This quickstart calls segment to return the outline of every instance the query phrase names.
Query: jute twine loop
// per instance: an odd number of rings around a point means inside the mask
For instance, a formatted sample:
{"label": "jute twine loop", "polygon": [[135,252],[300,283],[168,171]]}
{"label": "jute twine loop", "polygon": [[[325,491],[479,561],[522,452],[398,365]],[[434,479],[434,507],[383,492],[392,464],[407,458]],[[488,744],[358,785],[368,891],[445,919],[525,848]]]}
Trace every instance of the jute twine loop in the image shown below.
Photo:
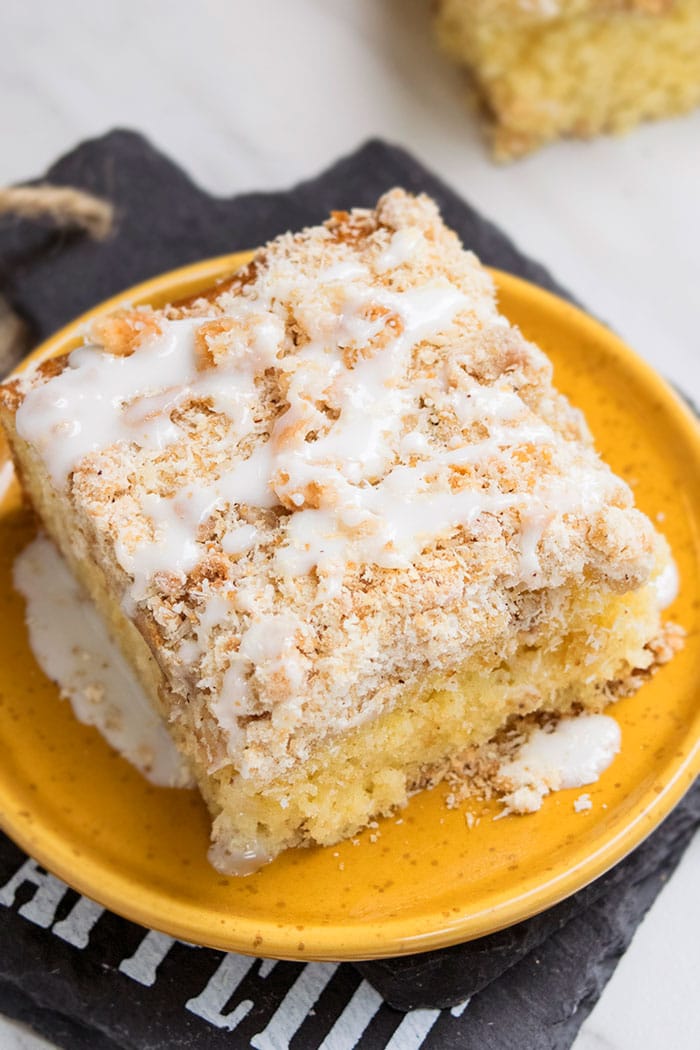
{"label": "jute twine loop", "polygon": [[[44,184],[36,186],[0,188],[0,215],[14,215],[27,219],[40,219],[49,217],[62,227],[77,227],[96,240],[104,239],[111,231],[114,218],[114,209],[110,203],[83,191],[72,188]],[[12,310],[0,293],[0,378],[19,361],[28,348],[28,332],[25,324]]]}
{"label": "jute twine loop", "polygon": [[44,184],[36,186],[0,188],[0,215],[11,214],[30,219],[49,217],[62,226],[76,226],[84,230],[94,239],[104,239],[112,228],[114,209],[110,203],[81,190]]}

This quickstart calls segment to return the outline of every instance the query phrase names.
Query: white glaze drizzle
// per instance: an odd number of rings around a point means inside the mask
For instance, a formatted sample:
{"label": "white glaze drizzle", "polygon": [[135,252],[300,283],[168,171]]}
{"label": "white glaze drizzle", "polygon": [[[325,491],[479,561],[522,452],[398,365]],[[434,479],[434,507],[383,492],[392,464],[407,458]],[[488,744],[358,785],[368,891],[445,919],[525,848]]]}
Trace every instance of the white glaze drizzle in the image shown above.
{"label": "white glaze drizzle", "polygon": [[78,720],[96,728],[110,745],[139,770],[151,783],[168,787],[187,787],[193,784],[188,768],[177,751],[162,720],[153,709],[122,654],[110,638],[101,620],[51,542],[40,535],[19,554],[14,565],[14,585],[26,600],[26,617],[31,648],[43,672],[56,682],[63,697],[68,699]]}
{"label": "white glaze drizzle", "polygon": [[656,590],[657,598],[659,609],[664,610],[674,602],[678,595],[680,587],[680,580],[677,566],[673,558],[669,558],[669,560],[659,574],[653,581],[653,585]]}
{"label": "white glaze drizzle", "polygon": [[562,719],[552,728],[536,728],[514,757],[501,764],[498,773],[498,782],[507,785],[508,792],[503,798],[507,811],[520,812],[533,812],[540,808],[543,798],[550,792],[594,783],[620,750],[621,735],[618,723],[611,716],[585,713]]}
{"label": "white glaze drizzle", "polygon": [[375,264],[376,272],[383,273],[409,262],[424,240],[423,232],[416,228],[403,228],[396,231],[392,236],[389,244],[379,256]]}
{"label": "white glaze drizzle", "polygon": [[[179,431],[170,418],[171,411],[188,392],[192,376],[190,363],[195,321],[177,321],[164,326],[163,337],[145,340],[138,352],[124,357],[106,353],[94,346],[82,346],[71,353],[68,367],[49,382],[31,389],[17,413],[17,429],[20,436],[33,445],[41,455],[56,486],[63,486],[68,475],[86,455],[119,442],[133,442],[143,447],[162,448],[177,438]],[[169,384],[162,386],[165,373]]]}
{"label": "white glaze drizzle", "polygon": [[[286,374],[288,408],[276,420],[268,440],[257,442],[247,460],[229,456],[227,466],[183,487],[175,496],[144,495],[139,508],[154,530],[151,542],[132,543],[127,535],[117,539],[115,554],[133,580],[126,611],[145,596],[157,572],[185,576],[202,557],[197,531],[215,509],[244,504],[260,508],[287,507],[284,540],[275,555],[275,570],[288,577],[317,572],[320,601],[338,595],[348,565],[369,563],[391,569],[407,567],[427,544],[461,526],[471,528],[481,516],[516,509],[520,520],[520,563],[512,583],[541,584],[537,547],[548,524],[559,515],[600,507],[615,478],[603,467],[593,473],[576,465],[574,452],[545,422],[534,420],[519,395],[506,385],[451,380],[449,356],[440,366],[441,381],[410,381],[408,373],[414,349],[422,340],[444,339],[459,314],[471,315],[472,324],[506,325],[489,296],[472,299],[444,279],[401,292],[382,286],[358,260],[340,263],[311,278],[299,273],[291,261],[281,261],[242,295],[225,295],[219,300],[231,329],[215,367],[202,367],[195,350],[195,329],[210,319],[158,320],[162,334],[147,331],[133,354],[121,358],[87,345],[71,354],[68,369],[28,392],[17,414],[17,431],[40,451],[58,488],[87,454],[122,442],[158,450],[184,437],[171,413],[189,399],[205,399],[231,423],[230,448],[254,434],[253,408],[260,396],[255,381],[270,367]],[[238,736],[236,711],[250,699],[251,674],[283,670],[292,685],[299,676],[299,657],[289,658],[299,626],[285,621],[284,631],[272,631],[276,644],[261,649],[244,635],[238,656],[232,660],[216,711],[234,743]],[[520,446],[555,445],[563,468],[558,479],[529,492],[501,492],[496,482],[455,489],[450,484],[458,468],[506,461]],[[410,427],[426,391],[435,409],[453,412],[459,426],[448,449]],[[379,269],[400,266],[421,250],[423,235],[415,229],[397,232],[379,260]],[[213,625],[226,613],[226,602],[202,607],[196,643],[188,642],[180,653],[189,664],[206,648]],[[259,541],[255,528],[242,524],[224,535],[223,550],[236,557]],[[309,339],[294,348],[284,326],[285,304],[291,302]],[[487,430],[479,442],[460,434],[476,422]],[[244,586],[236,591],[237,608],[245,609]]]}
{"label": "white glaze drizzle", "polygon": [[[286,706],[286,716],[293,719],[300,714],[304,683],[310,667],[310,662],[296,651],[296,638],[303,629],[300,619],[290,612],[259,614],[245,632],[238,651],[232,654],[219,695],[212,699],[211,707],[220,726],[226,732],[229,754],[235,753],[235,746],[241,735],[238,718],[251,713],[251,679],[252,675],[282,677],[286,680],[290,702]],[[222,757],[220,764],[226,764],[228,758]],[[245,763],[239,771],[245,776]],[[218,766],[209,767],[213,772]]]}

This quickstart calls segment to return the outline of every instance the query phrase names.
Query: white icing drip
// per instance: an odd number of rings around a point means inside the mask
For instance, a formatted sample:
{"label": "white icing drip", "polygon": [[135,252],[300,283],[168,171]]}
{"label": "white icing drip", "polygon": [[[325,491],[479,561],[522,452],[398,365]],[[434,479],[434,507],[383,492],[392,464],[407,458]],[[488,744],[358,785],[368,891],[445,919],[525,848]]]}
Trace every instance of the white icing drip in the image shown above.
{"label": "white icing drip", "polygon": [[244,849],[238,850],[232,849],[221,841],[215,840],[210,846],[207,856],[210,864],[221,874],[242,877],[253,874],[272,860],[272,856],[257,843],[252,843]]}
{"label": "white icing drip", "polygon": [[320,275],[320,283],[327,284],[338,282],[343,283],[367,276],[367,268],[357,260],[347,260],[349,261],[340,262],[329,267],[322,271]]}
{"label": "white icing drip", "polygon": [[[17,431],[21,437],[35,446],[41,455],[56,486],[62,488],[68,475],[86,455],[122,441],[133,442],[147,448],[163,448],[178,436],[179,431],[170,418],[170,412],[188,394],[193,372],[193,334],[200,321],[187,320],[167,323],[161,337],[147,338],[137,352],[127,356],[108,354],[92,346],[82,346],[71,353],[68,367],[50,381],[30,389],[16,415]],[[167,387],[163,386],[163,375],[167,375]]]}
{"label": "white icing drip", "polygon": [[503,799],[508,811],[533,812],[540,808],[543,798],[550,792],[594,783],[620,750],[621,735],[618,723],[610,716],[594,714],[581,714],[574,717],[562,718],[553,729],[535,729],[513,758],[501,764],[498,773],[499,782],[507,784],[510,792]]}
{"label": "white icing drip", "polygon": [[522,523],[520,576],[532,586],[540,582],[539,563],[535,550],[548,524],[558,515],[583,506],[589,511],[602,504],[606,490],[599,477],[597,486],[587,492],[584,486],[573,488],[568,479],[550,484],[534,494],[506,494],[494,489],[449,489],[449,470],[472,464],[483,464],[523,445],[553,443],[558,439],[545,424],[526,424],[504,428],[493,425],[489,439],[444,451],[430,451],[430,458],[413,466],[397,465],[377,484],[353,487],[342,475],[317,465],[307,476],[333,491],[331,508],[299,510],[286,521],[286,545],[276,553],[276,566],[281,573],[291,576],[307,573],[315,567],[322,577],[343,569],[347,560],[372,563],[388,568],[406,568],[429,540],[439,535],[448,535],[458,524],[470,528],[482,514],[496,514],[511,507],[519,509]]}
{"label": "white icing drip", "polygon": [[237,315],[240,331],[220,366],[198,370],[194,342],[195,331],[210,318],[159,320],[161,334],[146,334],[135,351],[127,356],[114,355],[89,344],[70,353],[68,367],[52,379],[29,390],[15,417],[19,435],[38,449],[57,488],[63,487],[70,472],[90,453],[121,443],[134,443],[142,448],[163,449],[184,435],[171,416],[174,410],[191,398],[209,399],[215,411],[225,414],[236,428],[232,443],[249,435],[253,428],[250,407],[258,398],[254,377],[275,363],[284,328],[276,316],[255,311],[243,300]]}
{"label": "white icing drip", "polygon": [[542,538],[544,532],[555,516],[553,512],[545,509],[535,510],[529,514],[522,513],[521,521],[519,571],[523,579],[527,580],[529,586],[536,586],[541,579],[541,567],[537,551],[537,547]]}
{"label": "white icing drip", "polygon": [[[285,679],[290,699],[297,698],[298,703],[286,705],[285,712],[289,718],[299,713],[307,667],[297,651],[297,637],[302,628],[301,621],[289,612],[261,615],[254,620],[244,634],[238,651],[232,655],[224,679],[220,694],[212,703],[212,709],[221,727],[236,738],[240,735],[239,718],[253,712],[253,697],[250,685],[251,675],[273,676]],[[241,772],[246,773],[242,765]]]}
{"label": "white icing drip", "polygon": [[394,233],[388,246],[378,257],[375,264],[377,272],[381,273],[399,266],[409,261],[415,253],[417,248],[424,242],[424,236],[421,230],[414,228],[403,228]]}
{"label": "white icing drip", "polygon": [[199,613],[198,622],[194,628],[201,649],[206,650],[208,646],[210,634],[224,618],[228,609],[228,594],[220,593],[209,593],[206,597],[206,601]]}
{"label": "white icing drip", "polygon": [[132,602],[144,597],[153,576],[160,571],[166,571],[182,577],[197,564],[201,553],[196,540],[198,526],[204,521],[213,508],[213,502],[203,490],[185,489],[172,499],[166,499],[154,493],[148,493],[143,496],[141,506],[143,511],[153,523],[154,535],[151,543],[141,544],[133,553],[119,535],[115,541],[115,553],[122,567],[134,577],[130,595]]}
{"label": "white icing drip", "polygon": [[465,427],[477,422],[486,422],[490,424],[512,422],[525,414],[525,406],[520,396],[511,389],[497,385],[484,386],[474,381],[468,390],[462,388],[450,390],[444,400],[454,411],[460,423]]}
{"label": "white icing drip", "polygon": [[253,547],[258,537],[258,531],[253,525],[241,525],[230,530],[223,536],[221,541],[222,547],[225,553],[234,554],[243,554]]}
{"label": "white icing drip", "polygon": [[658,605],[661,610],[665,609],[673,603],[678,596],[680,585],[680,581],[677,566],[672,557],[664,567],[661,572],[653,581],[653,585],[656,589]]}
{"label": "white icing drip", "polygon": [[101,620],[50,541],[39,536],[17,557],[14,567],[14,584],[27,603],[26,617],[32,651],[45,674],[57,683],[63,696],[69,700],[77,719],[98,729],[107,742],[153,783],[161,786],[186,787],[193,783],[189,770],[177,751],[161,718],[153,709],[122,654],[109,637]]}

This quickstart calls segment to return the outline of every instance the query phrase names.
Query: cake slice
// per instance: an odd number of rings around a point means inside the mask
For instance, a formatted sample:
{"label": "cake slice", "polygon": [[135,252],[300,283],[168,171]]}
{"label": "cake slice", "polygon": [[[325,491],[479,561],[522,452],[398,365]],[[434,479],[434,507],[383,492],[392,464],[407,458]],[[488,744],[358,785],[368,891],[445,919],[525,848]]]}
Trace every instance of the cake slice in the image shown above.
{"label": "cake slice", "polygon": [[700,0],[435,0],[435,23],[439,40],[446,52],[468,70],[476,95],[489,121],[496,158],[513,159],[559,137],[588,138],[606,132],[625,132],[642,120],[680,114],[700,104]]}
{"label": "cake slice", "polygon": [[90,594],[191,764],[213,818],[211,859],[220,870],[242,873],[291,846],[334,843],[391,811],[464,749],[486,742],[518,715],[600,708],[636,687],[674,650],[676,635],[660,621],[660,592],[673,569],[667,544],[633,503],[631,491],[598,457],[582,416],[553,388],[551,364],[497,309],[491,277],[441,220],[434,202],[393,189],[373,209],[335,213],[321,226],[281,236],[259,251],[248,266],[201,298],[162,309],[128,309],[96,321],[83,347],[12,380],[2,388],[2,419],[25,490],[46,530]]}

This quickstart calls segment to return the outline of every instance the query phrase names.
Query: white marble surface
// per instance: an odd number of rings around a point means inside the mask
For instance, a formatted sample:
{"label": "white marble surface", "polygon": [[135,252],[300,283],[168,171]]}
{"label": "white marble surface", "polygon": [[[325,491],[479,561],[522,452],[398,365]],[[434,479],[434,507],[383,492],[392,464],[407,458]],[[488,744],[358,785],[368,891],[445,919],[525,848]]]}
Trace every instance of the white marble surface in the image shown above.
{"label": "white marble surface", "polygon": [[[373,134],[408,147],[573,289],[592,311],[607,319],[641,354],[700,401],[700,350],[697,332],[697,288],[700,236],[700,113],[641,129],[625,139],[559,145],[509,167],[495,167],[488,159],[472,117],[463,109],[461,76],[439,58],[430,41],[426,0],[205,0],[197,5],[148,0],[100,3],[4,0],[0,12],[0,143],[0,184],[33,176],[79,140],[117,125],[139,129],[183,164],[202,185],[221,194],[283,186],[314,173]],[[695,1050],[700,1044],[700,998],[696,992],[700,962],[700,843],[696,842],[649,915],[576,1043],[576,1050]],[[0,1050],[33,1050],[46,1044],[0,1019]]]}

